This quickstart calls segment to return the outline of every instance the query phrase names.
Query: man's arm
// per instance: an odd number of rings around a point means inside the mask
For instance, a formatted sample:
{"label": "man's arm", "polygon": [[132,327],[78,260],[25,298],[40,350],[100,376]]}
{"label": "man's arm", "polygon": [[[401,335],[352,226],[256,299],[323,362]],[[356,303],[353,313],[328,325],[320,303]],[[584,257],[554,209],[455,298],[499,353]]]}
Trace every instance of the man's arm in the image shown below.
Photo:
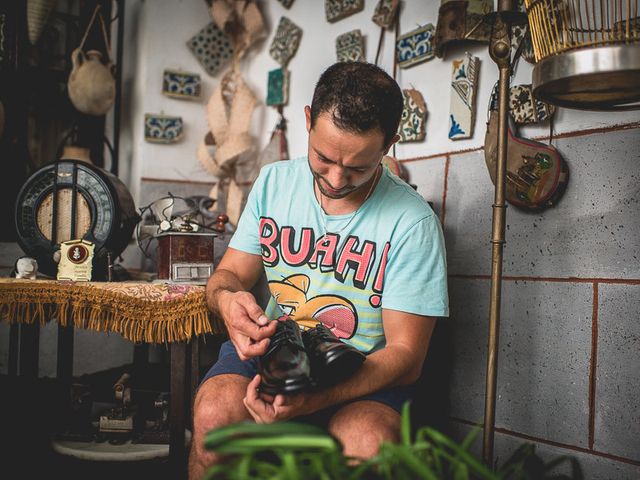
{"label": "man's arm", "polygon": [[271,404],[260,399],[255,391],[259,383],[259,377],[254,378],[248,388],[245,403],[255,419],[266,423],[306,414],[362,396],[385,388],[413,383],[419,378],[434,327],[437,319],[393,310],[383,310],[383,325],[387,342],[385,347],[369,355],[363,365],[350,379],[322,391],[313,393],[286,396],[278,395]]}
{"label": "man's arm", "polygon": [[239,357],[243,360],[265,353],[269,343],[269,338],[275,331],[276,323],[268,320],[253,295],[247,291],[256,283],[263,269],[261,257],[228,247],[214,273],[209,279],[206,288],[206,298],[209,309],[223,319],[230,337],[237,350]]}
{"label": "man's arm", "polygon": [[392,310],[383,310],[383,326],[387,343],[385,347],[369,355],[360,369],[349,379],[326,390],[312,394],[308,399],[310,408],[314,411],[346,401],[386,388],[414,383],[420,376],[423,364],[429,345],[436,319],[432,317],[428,317]]}

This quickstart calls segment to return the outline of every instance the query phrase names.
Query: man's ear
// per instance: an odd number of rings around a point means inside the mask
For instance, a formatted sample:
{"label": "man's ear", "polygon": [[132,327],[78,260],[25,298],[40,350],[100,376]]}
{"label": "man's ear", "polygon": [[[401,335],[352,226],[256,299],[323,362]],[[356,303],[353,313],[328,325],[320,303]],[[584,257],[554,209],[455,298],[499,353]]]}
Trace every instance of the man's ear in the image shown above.
{"label": "man's ear", "polygon": [[388,145],[385,149],[383,155],[387,155],[389,151],[394,144],[399,141],[401,137],[400,136],[399,134],[395,134],[393,138],[391,140]]}
{"label": "man's ear", "polygon": [[311,127],[311,109],[309,105],[306,105],[304,108],[306,124],[306,128],[308,133],[310,133]]}

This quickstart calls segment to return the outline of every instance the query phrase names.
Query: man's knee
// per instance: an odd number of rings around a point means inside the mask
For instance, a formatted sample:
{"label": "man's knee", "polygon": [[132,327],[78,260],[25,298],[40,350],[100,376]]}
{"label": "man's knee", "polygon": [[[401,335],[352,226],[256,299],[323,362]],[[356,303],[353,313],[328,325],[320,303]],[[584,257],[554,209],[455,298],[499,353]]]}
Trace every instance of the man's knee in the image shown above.
{"label": "man's knee", "polygon": [[[250,419],[250,415],[244,406],[243,400],[249,380],[239,375],[221,375],[209,379],[200,386],[196,395],[193,410],[193,430],[190,465],[192,469],[201,469],[205,466],[215,462],[217,457],[212,452],[208,452],[204,447],[204,439],[207,433],[212,429]],[[193,475],[189,478],[200,478]]]}
{"label": "man's knee", "polygon": [[361,401],[352,403],[340,409],[332,418],[329,423],[329,430],[343,445],[345,455],[360,458],[370,458],[378,453],[380,444],[384,442],[398,442],[400,437],[400,415],[392,408],[379,402],[369,401]]}
{"label": "man's knee", "polygon": [[209,379],[199,387],[194,403],[193,418],[194,434],[200,436],[214,428],[249,419],[251,418],[242,401],[245,395],[249,379],[238,375],[220,375]]}

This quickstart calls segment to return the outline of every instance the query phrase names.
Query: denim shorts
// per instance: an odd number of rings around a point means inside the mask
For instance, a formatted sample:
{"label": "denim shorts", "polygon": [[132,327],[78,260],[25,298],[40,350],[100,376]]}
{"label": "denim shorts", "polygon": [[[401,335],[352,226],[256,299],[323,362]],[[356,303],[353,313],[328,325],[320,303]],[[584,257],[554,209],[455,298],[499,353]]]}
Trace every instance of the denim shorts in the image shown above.
{"label": "denim shorts", "polygon": [[[202,379],[201,383],[212,377],[223,374],[237,374],[252,379],[257,375],[258,363],[257,357],[244,361],[240,360],[233,344],[228,340],[222,344],[220,350],[217,362],[211,368]],[[323,414],[329,418],[342,406],[348,403],[365,400],[374,401],[387,405],[399,413],[400,413],[404,403],[412,399],[415,389],[415,385],[410,385],[390,388],[378,391],[352,400],[344,404],[335,406],[313,415],[313,419],[318,418],[322,418]]]}

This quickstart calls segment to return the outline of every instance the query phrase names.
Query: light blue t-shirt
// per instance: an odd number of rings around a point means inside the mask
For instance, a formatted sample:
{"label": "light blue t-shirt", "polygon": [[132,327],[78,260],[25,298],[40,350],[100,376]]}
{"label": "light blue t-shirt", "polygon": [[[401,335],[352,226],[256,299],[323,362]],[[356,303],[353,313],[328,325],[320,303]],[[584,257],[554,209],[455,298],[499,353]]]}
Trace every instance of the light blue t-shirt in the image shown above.
{"label": "light blue t-shirt", "polygon": [[287,316],[310,328],[321,321],[344,341],[367,353],[378,350],[385,345],[381,309],[390,309],[422,315],[440,317],[448,316],[447,278],[444,241],[439,221],[425,200],[403,181],[384,168],[379,182],[369,197],[354,214],[338,215],[325,215],[314,194],[313,181],[307,158],[273,163],[263,168],[248,197],[247,203],[229,246],[247,253],[261,255],[272,297],[264,313],[271,319]]}

